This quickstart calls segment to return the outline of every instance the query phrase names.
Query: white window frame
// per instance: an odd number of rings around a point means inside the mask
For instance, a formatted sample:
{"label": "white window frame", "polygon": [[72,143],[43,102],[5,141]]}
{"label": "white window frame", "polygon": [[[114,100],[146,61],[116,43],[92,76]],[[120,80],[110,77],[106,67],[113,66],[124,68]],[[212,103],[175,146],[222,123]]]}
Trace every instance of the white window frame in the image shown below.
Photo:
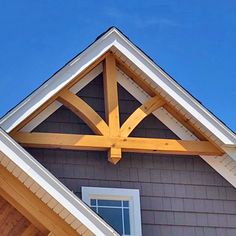
{"label": "white window frame", "polygon": [[130,225],[131,235],[134,236],[142,236],[141,221],[140,200],[140,194],[138,189],[133,189],[111,188],[89,187],[82,187],[82,199],[87,205],[91,207],[90,202],[91,199],[95,199],[114,200],[128,200],[129,202],[130,214]]}

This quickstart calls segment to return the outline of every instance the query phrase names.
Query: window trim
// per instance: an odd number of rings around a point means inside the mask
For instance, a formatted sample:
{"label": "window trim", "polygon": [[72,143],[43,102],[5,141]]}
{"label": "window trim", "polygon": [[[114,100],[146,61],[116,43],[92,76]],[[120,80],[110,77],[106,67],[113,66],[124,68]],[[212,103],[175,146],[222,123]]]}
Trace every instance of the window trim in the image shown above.
{"label": "window trim", "polygon": [[141,223],[141,219],[140,200],[140,196],[139,189],[133,189],[113,188],[91,187],[81,187],[82,189],[82,199],[87,205],[91,207],[90,204],[90,199],[95,198],[99,199],[116,200],[129,200],[130,204],[130,217],[131,235],[134,236],[142,236]]}

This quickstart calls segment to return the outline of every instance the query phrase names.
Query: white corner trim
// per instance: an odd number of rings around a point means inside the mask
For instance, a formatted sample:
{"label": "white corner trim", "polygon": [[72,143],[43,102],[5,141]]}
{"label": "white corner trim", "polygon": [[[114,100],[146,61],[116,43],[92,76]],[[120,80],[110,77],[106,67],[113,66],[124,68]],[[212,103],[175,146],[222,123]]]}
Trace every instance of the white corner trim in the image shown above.
{"label": "white corner trim", "polygon": [[1,129],[0,130],[0,151],[6,156],[17,166],[26,173],[40,186],[50,195],[57,201],[91,231],[96,235],[106,236],[107,235],[112,236],[117,235],[113,229],[109,226],[95,214],[79,199],[70,191],[57,179],[39,163],[27,152]]}
{"label": "white corner trim", "polygon": [[130,206],[131,212],[130,211],[131,223],[130,221],[131,229],[131,235],[136,236],[142,236],[142,231],[141,224],[142,226],[141,218],[140,197],[139,189],[132,189],[114,188],[110,188],[90,187],[82,187],[82,199],[86,204],[90,206],[90,199],[94,198],[97,199],[118,200],[127,200],[130,202]]}

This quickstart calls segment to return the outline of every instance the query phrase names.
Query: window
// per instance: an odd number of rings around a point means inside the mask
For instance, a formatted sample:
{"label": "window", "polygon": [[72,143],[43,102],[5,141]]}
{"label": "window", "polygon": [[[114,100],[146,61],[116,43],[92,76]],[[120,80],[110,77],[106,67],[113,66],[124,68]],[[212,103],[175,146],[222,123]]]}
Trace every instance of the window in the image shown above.
{"label": "window", "polygon": [[140,203],[139,190],[135,189],[130,189],[108,188],[86,187],[82,187],[82,200],[87,204],[100,216],[117,231],[120,235],[127,236],[141,236],[141,224],[140,207]]}

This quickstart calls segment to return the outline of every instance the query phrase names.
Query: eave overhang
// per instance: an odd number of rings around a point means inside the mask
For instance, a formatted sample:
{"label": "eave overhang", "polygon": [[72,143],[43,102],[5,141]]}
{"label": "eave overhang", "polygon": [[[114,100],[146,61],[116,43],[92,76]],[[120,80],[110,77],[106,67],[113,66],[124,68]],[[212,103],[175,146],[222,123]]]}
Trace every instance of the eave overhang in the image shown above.
{"label": "eave overhang", "polygon": [[[80,235],[98,235],[111,236],[118,235],[112,228],[99,217],[84,203],[69,190],[56,178],[38,162],[6,133],[0,128],[0,164],[14,176],[24,185],[56,213],[72,228]],[[81,229],[83,233],[80,232]]]}

